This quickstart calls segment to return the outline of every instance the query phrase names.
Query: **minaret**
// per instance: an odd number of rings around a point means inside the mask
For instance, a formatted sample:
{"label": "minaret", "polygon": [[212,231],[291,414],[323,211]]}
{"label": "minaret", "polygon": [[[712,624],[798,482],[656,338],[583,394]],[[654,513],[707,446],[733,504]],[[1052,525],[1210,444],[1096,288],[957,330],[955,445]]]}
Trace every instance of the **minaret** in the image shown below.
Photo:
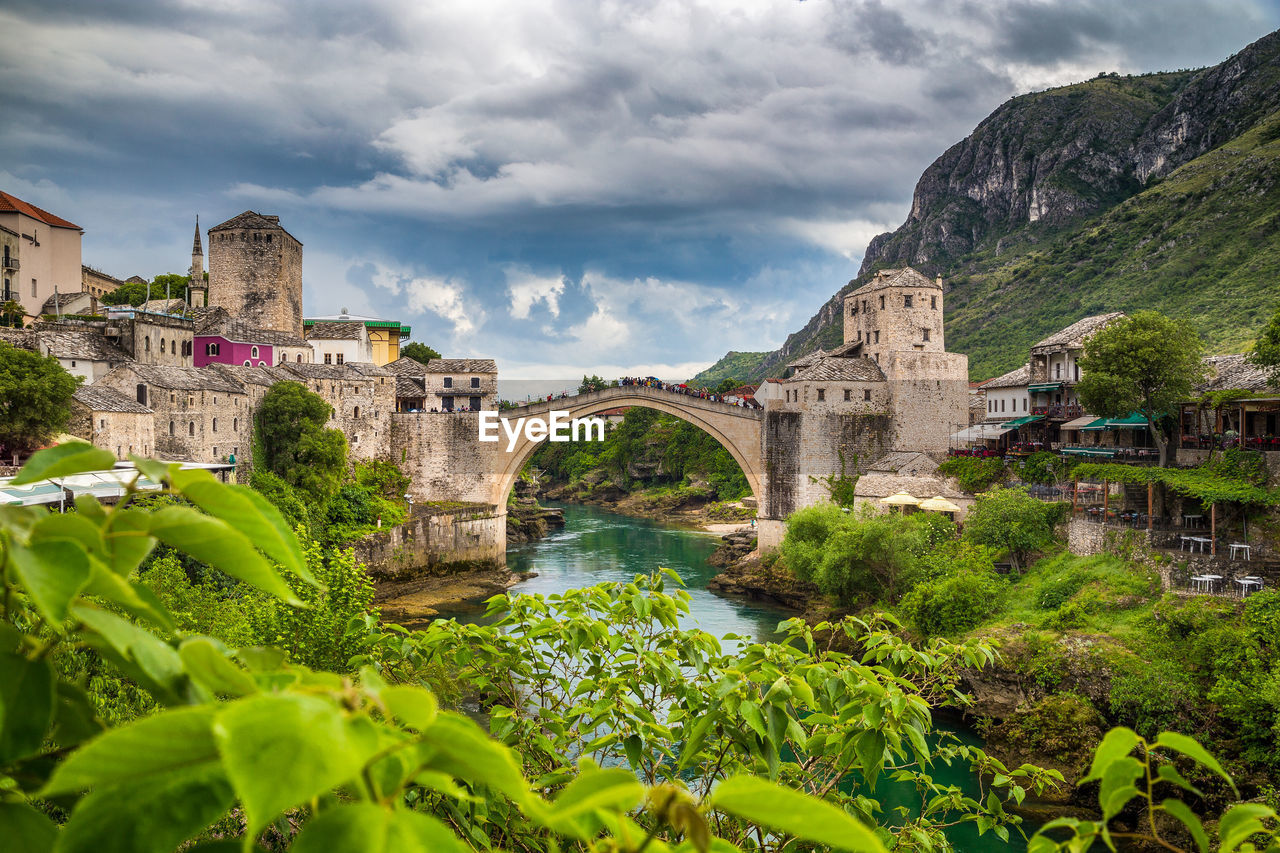
{"label": "minaret", "polygon": [[192,261],[190,269],[189,300],[192,307],[208,307],[208,294],[207,283],[204,277],[204,261],[200,231],[197,214],[192,253]]}

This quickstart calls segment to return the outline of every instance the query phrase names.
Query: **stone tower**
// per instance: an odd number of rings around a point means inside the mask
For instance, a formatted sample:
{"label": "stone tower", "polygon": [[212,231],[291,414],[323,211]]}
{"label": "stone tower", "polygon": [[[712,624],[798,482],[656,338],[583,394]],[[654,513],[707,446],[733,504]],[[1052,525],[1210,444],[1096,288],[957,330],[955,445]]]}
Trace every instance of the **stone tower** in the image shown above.
{"label": "stone tower", "polygon": [[878,271],[871,281],[847,295],[844,300],[844,345],[861,344],[861,354],[876,361],[888,375],[891,365],[890,353],[917,352],[944,353],[945,349],[943,326],[943,290],[940,278],[931,280],[910,267],[900,269]]}
{"label": "stone tower", "polygon": [[209,267],[208,306],[226,308],[232,317],[254,328],[275,330],[301,338],[303,334],[302,314],[302,244],[279,225],[279,217],[247,211],[209,230]]}
{"label": "stone tower", "polygon": [[190,278],[188,302],[193,307],[208,307],[208,285],[204,278],[204,261],[198,214],[196,220],[192,254],[192,261],[189,273]]}

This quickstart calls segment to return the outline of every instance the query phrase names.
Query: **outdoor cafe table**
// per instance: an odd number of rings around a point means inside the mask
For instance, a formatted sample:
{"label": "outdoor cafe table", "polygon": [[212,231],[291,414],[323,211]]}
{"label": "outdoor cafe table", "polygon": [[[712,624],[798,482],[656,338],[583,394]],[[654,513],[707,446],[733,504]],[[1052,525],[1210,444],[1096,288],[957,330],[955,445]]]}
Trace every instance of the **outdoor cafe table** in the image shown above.
{"label": "outdoor cafe table", "polygon": [[1182,514],[1183,527],[1199,527],[1203,526],[1203,522],[1204,516],[1199,514]]}
{"label": "outdoor cafe table", "polygon": [[1251,545],[1242,543],[1231,543],[1229,546],[1230,558],[1235,559],[1238,553],[1243,552],[1245,560],[1251,560]]}
{"label": "outdoor cafe table", "polygon": [[1241,596],[1243,597],[1247,595],[1252,588],[1261,589],[1263,585],[1262,579],[1257,577],[1249,576],[1235,579],[1235,582],[1241,586]]}
{"label": "outdoor cafe table", "polygon": [[[1198,549],[1202,554],[1205,549],[1205,545],[1212,541],[1206,537],[1181,535],[1180,537],[1180,550],[1195,550],[1198,545]],[[1185,549],[1181,546],[1187,545]]]}

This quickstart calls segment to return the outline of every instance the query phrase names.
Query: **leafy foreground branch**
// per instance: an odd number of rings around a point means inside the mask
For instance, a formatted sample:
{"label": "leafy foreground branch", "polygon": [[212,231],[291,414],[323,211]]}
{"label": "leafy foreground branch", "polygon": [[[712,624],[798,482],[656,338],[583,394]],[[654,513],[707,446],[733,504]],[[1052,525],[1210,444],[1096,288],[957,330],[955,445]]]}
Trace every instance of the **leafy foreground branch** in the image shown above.
{"label": "leafy foreground branch", "polygon": [[[489,849],[627,851],[947,849],[944,828],[966,822],[1005,838],[1018,821],[1004,806],[1051,783],[1056,775],[1027,765],[1011,771],[976,749],[951,742],[933,730],[929,706],[963,701],[956,689],[959,669],[987,664],[994,653],[978,643],[910,647],[882,621],[782,625],[789,643],[744,645],[727,653],[716,638],[678,626],[688,595],[664,592],[664,575],[542,598],[498,597],[490,607],[503,618],[490,629],[439,622],[428,631],[373,633],[347,673],[312,671],[271,648],[230,649],[214,638],[180,634],[158,596],[137,578],[138,566],[160,542],[285,602],[299,604],[298,585],[316,583],[292,530],[266,500],[249,489],[223,485],[204,473],[137,459],[140,472],[188,502],[145,512],[129,494],[112,508],[85,497],[68,514],[0,506],[3,591],[0,631],[0,839],[13,851],[282,849],[386,851]],[[1152,745],[1114,732],[1100,748],[1094,776],[1102,780],[1104,812],[1126,794],[1182,821],[1177,800],[1155,800],[1154,787],[1180,783],[1151,753],[1170,748],[1215,771],[1217,765],[1189,739],[1167,734]],[[86,687],[63,678],[53,661],[66,649],[95,655],[147,692],[160,710],[113,729],[96,719]],[[109,454],[73,443],[36,455],[18,479],[28,481],[108,466]],[[440,708],[419,677],[445,667],[459,690],[480,699],[489,712],[489,734],[466,715]],[[1265,830],[1275,816],[1260,806],[1237,806],[1220,823],[1225,849]],[[979,799],[931,781],[930,767],[964,761],[986,780]],[[920,795],[917,807],[885,815],[874,799],[878,777],[912,781]],[[1104,830],[1079,821],[1050,827],[1075,832],[1072,850]],[[1057,845],[1038,836],[1034,850]],[[1127,755],[1144,748],[1146,764]]]}

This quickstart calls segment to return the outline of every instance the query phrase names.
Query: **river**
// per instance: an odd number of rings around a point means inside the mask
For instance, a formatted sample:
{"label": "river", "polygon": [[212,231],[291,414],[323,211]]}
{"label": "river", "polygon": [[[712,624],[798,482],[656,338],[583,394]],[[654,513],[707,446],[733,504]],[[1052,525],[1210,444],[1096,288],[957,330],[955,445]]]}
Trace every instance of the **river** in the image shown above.
{"label": "river", "polygon": [[[761,641],[775,641],[777,623],[795,614],[780,609],[721,597],[707,590],[705,585],[719,570],[707,564],[707,559],[720,543],[716,535],[650,520],[617,514],[593,506],[547,503],[564,511],[566,526],[543,539],[508,548],[507,565],[515,572],[537,572],[537,577],[513,587],[511,593],[550,595],[603,582],[631,581],[635,575],[663,565],[676,571],[686,584],[691,597],[689,623],[717,636],[731,633]],[[959,853],[1020,853],[1027,848],[1015,831],[1008,846],[990,833],[980,838],[971,824],[953,829],[948,835]],[[881,780],[874,795],[889,814],[896,806],[909,806],[919,800],[910,784]],[[979,795],[975,778],[959,769],[939,765],[934,772],[936,782],[960,786],[971,796]],[[964,727],[940,720],[938,728],[950,730],[965,743],[981,746],[981,739]],[[482,607],[443,614],[469,622],[483,622]]]}

